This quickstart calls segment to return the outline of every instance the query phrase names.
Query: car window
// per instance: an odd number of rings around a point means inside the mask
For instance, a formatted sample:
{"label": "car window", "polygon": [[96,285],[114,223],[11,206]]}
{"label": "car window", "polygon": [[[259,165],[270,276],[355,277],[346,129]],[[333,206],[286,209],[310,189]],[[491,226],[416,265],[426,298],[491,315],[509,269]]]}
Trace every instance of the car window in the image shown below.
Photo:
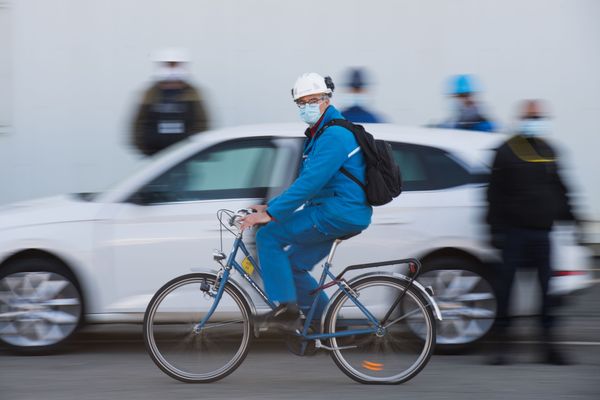
{"label": "car window", "polygon": [[392,143],[394,157],[400,168],[403,181],[403,191],[437,190],[458,186],[473,182],[471,175],[460,163],[458,159],[443,150],[427,146],[416,145],[401,143]]}
{"label": "car window", "polygon": [[268,138],[259,138],[255,139],[243,139],[225,142],[202,151],[178,164],[156,178],[139,190],[134,199],[146,203],[157,203],[236,198],[254,198],[265,197],[270,188],[280,183],[273,181],[273,172],[278,156],[278,147]]}
{"label": "car window", "polygon": [[429,172],[431,187],[435,189],[441,189],[459,186],[472,182],[471,175],[459,162],[459,160],[454,156],[439,149],[423,146],[421,150],[424,162]]}
{"label": "car window", "polygon": [[399,143],[393,143],[392,147],[395,160],[399,166],[402,175],[403,191],[427,190],[428,186],[429,186],[427,172],[420,153],[418,147]]}

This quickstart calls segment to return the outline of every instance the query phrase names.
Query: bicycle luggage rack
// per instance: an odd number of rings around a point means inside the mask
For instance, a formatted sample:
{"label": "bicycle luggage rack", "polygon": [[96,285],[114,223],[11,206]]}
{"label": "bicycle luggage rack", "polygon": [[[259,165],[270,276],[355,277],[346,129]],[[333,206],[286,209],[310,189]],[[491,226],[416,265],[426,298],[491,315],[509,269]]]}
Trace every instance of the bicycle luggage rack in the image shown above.
{"label": "bicycle luggage rack", "polygon": [[422,267],[420,261],[415,258],[408,258],[406,259],[401,259],[379,262],[363,264],[359,264],[353,265],[347,267],[338,274],[335,279],[340,281],[344,274],[352,270],[365,269],[380,267],[391,265],[409,264],[409,272],[412,274],[410,282],[414,281],[419,274]]}
{"label": "bicycle luggage rack", "polygon": [[349,288],[347,281],[341,277],[349,271],[382,267],[393,265],[397,265],[408,264],[409,277],[408,284],[402,293],[400,293],[398,297],[394,302],[380,323],[385,324],[388,320],[394,310],[402,300],[404,296],[418,276],[421,270],[422,266],[419,260],[415,258],[408,258],[406,259],[401,259],[379,262],[363,264],[359,264],[348,266],[337,275],[334,280],[323,286],[315,289],[315,292],[321,289],[325,289],[328,287],[338,283],[342,283]]}

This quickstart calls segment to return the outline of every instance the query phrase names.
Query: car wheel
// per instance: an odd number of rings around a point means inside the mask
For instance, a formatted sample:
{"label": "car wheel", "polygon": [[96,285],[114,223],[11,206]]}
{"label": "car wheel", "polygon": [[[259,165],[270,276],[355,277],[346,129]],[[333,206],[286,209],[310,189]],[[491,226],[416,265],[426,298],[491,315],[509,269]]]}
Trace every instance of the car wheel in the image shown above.
{"label": "car wheel", "polygon": [[436,345],[439,351],[454,352],[463,350],[484,337],[491,329],[495,320],[497,303],[491,279],[491,271],[486,270],[485,266],[466,259],[449,257],[429,260],[424,263],[423,272],[417,280],[425,286],[431,286],[433,290],[435,299],[440,309],[442,316],[442,321],[438,321]]}
{"label": "car wheel", "polygon": [[0,341],[14,351],[22,353],[41,353],[54,350],[68,339],[82,323],[83,303],[80,289],[73,275],[60,263],[51,259],[37,258],[14,260],[0,270]]}

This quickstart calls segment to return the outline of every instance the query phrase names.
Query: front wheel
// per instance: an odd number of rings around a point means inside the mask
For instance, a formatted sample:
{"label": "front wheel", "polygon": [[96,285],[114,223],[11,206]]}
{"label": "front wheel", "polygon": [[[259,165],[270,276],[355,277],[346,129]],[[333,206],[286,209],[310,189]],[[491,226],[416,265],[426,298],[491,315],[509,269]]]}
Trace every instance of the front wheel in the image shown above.
{"label": "front wheel", "polygon": [[[408,381],[420,372],[430,359],[435,343],[435,323],[433,313],[430,306],[421,293],[413,287],[409,287],[407,282],[393,277],[383,276],[369,276],[352,283],[349,294],[341,293],[333,299],[325,320],[325,332],[330,333],[342,333],[347,335],[354,331],[364,330],[374,326],[352,299],[357,300],[380,322],[380,328],[378,332],[337,337],[330,339],[332,357],[337,366],[352,379],[361,383],[376,384],[398,384]],[[394,302],[404,292],[406,292],[385,323],[381,322]]]}
{"label": "front wheel", "polygon": [[[175,278],[163,286],[155,295],[150,302],[145,313],[143,331],[146,348],[152,359],[163,372],[180,381],[191,383],[207,383],[221,379],[235,370],[241,363],[247,354],[252,332],[250,307],[239,290],[229,283],[225,284],[220,301],[215,305],[217,289],[214,275],[197,273]],[[209,311],[214,305],[214,312],[207,318]],[[203,327],[199,327],[200,321],[204,321]]]}

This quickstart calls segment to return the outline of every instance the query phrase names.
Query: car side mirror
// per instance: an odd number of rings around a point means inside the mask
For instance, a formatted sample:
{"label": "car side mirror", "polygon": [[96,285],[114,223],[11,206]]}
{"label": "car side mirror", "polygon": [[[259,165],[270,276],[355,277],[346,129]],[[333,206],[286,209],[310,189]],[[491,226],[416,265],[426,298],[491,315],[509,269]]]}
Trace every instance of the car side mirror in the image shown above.
{"label": "car side mirror", "polygon": [[141,206],[146,206],[152,203],[152,194],[148,192],[136,192],[129,198],[127,202],[130,203]]}

